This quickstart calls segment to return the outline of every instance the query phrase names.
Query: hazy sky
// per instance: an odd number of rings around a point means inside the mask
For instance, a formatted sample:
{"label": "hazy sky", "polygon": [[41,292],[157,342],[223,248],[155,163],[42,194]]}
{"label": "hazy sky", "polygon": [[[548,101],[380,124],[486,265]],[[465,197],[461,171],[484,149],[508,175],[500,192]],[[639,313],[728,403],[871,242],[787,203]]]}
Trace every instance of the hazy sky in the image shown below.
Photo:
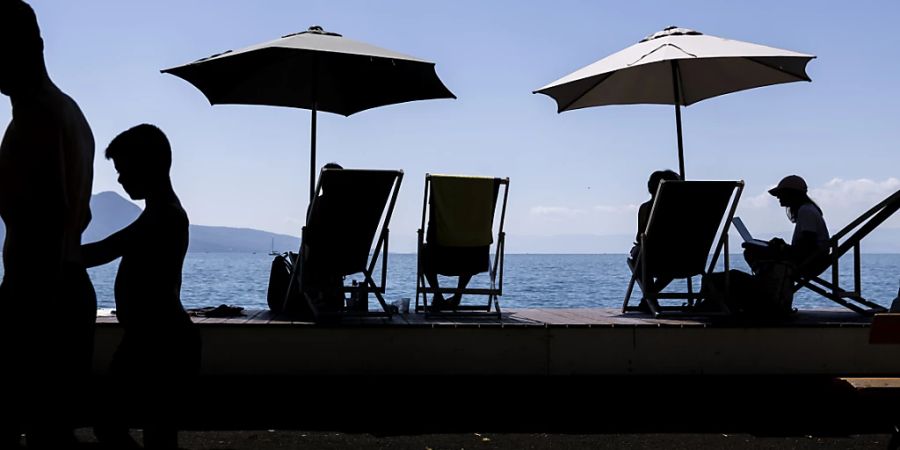
{"label": "hazy sky", "polygon": [[[751,229],[766,237],[791,229],[783,210],[764,192],[787,173],[805,176],[833,231],[900,186],[900,85],[896,22],[900,15],[897,1],[832,2],[814,1],[695,2],[511,1],[391,1],[35,0],[52,79],[81,105],[98,141],[94,191],[120,190],[112,165],[101,157],[107,143],[120,131],[142,122],[158,124],[169,136],[174,148],[173,180],[193,223],[245,227],[298,235],[308,193],[309,111],[261,106],[211,106],[194,86],[158,70],[319,25],[350,38],[436,62],[437,73],[459,99],[426,101],[383,107],[348,117],[319,114],[318,162],[338,161],[346,167],[403,169],[406,175],[392,224],[392,250],[413,250],[420,217],[425,172],[510,176],[509,251],[527,251],[531,237],[581,234],[616,235],[624,253],[634,233],[636,206],[647,199],[646,178],[654,169],[678,167],[673,106],[640,105],[590,108],[557,115],[555,101],[531,91],[625,47],[671,24],[710,34],[818,55],[807,68],[813,83],[794,83],[757,89],[706,100],[682,110],[687,170],[690,179],[744,179],[747,185],[739,212]],[[559,243],[558,251],[614,251],[609,248],[574,248]],[[0,122],[9,121],[9,104],[4,98]]]}

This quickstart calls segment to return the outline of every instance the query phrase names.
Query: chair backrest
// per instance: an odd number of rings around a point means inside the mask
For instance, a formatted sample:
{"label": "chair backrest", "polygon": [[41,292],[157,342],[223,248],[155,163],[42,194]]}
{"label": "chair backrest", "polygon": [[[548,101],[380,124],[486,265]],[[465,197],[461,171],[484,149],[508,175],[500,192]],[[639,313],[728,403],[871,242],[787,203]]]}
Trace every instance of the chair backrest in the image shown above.
{"label": "chair backrest", "polygon": [[821,273],[831,266],[832,262],[836,261],[900,209],[900,189],[868,210],[831,237],[827,251],[831,253],[813,255],[801,265],[801,271],[805,274],[815,276]]}
{"label": "chair backrest", "polygon": [[427,175],[426,182],[430,194],[428,198],[429,205],[428,242],[449,247],[473,247],[489,245],[493,242],[492,229],[499,188],[503,180],[497,178],[442,175]]}
{"label": "chair backrest", "polygon": [[[724,233],[733,216],[743,185],[742,181],[662,181],[659,186],[646,229],[642,248],[644,261],[651,275],[681,278],[707,273],[706,262],[712,252],[714,264],[719,252]],[[714,250],[713,245],[718,236],[719,242]]]}
{"label": "chair backrest", "polygon": [[[838,254],[841,255],[866,236],[900,209],[900,189],[862,215],[832,237],[833,243],[838,243],[840,239],[844,241],[838,247]],[[851,232],[854,233],[845,239],[843,238]]]}
{"label": "chair backrest", "polygon": [[385,217],[381,229],[388,228],[392,208],[402,175],[402,171],[345,169],[323,169],[320,174],[315,196],[308,212],[306,229],[307,243],[319,249],[318,254],[327,256],[315,263],[327,265],[329,270],[344,275],[365,271],[375,237],[379,231],[379,225]]}

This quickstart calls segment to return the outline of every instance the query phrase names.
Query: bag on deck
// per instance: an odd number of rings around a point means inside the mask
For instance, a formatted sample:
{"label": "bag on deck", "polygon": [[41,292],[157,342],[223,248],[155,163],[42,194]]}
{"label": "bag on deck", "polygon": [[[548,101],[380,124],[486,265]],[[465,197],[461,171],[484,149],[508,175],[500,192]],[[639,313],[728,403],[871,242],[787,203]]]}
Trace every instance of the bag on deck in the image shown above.
{"label": "bag on deck", "polygon": [[285,313],[304,318],[313,316],[307,304],[303,299],[299,292],[298,282],[292,283],[290,291],[290,295],[285,303],[285,294],[291,279],[293,267],[297,260],[298,253],[289,252],[275,256],[271,264],[270,275],[267,293],[267,302],[270,310],[276,314]]}
{"label": "bag on deck", "polygon": [[792,312],[793,290],[792,278],[794,269],[792,264],[783,262],[772,262],[761,267],[755,274],[751,274],[733,269],[728,272],[728,281],[726,290],[726,276],[724,272],[713,273],[705,276],[702,282],[701,293],[706,300],[723,300],[733,314],[759,318],[775,318],[782,317]]}

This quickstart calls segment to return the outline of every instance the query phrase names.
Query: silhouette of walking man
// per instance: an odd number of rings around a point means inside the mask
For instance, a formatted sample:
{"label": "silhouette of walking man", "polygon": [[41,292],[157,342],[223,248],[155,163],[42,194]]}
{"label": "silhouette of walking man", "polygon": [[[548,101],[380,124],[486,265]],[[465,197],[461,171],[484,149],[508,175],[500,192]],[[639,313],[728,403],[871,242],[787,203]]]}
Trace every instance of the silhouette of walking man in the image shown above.
{"label": "silhouette of walking man", "polygon": [[127,418],[136,417],[144,421],[144,448],[177,448],[177,431],[174,416],[183,407],[172,409],[182,397],[182,390],[199,371],[200,353],[200,336],[180,300],[183,262],[188,246],[189,220],[173,189],[170,178],[171,150],[169,142],[163,132],[153,125],[142,124],[121,133],[108,146],[105,157],[112,160],[119,175],[119,181],[132,200],[146,200],[145,209],[133,223],[103,240],[82,246],[87,267],[105,264],[121,257],[114,288],[117,318],[124,331],[122,340],[113,357],[110,369],[113,378],[115,402],[95,429],[97,439],[115,449],[140,448],[129,435]]}
{"label": "silhouette of walking man", "polygon": [[96,299],[80,253],[81,235],[91,219],[89,205],[93,174],[94,140],[89,126],[77,104],[50,80],[43,57],[43,42],[35,15],[30,6],[20,0],[0,0],[0,91],[11,99],[12,117],[0,145],[0,215],[8,231],[3,246],[4,277],[0,289],[0,306],[10,319],[3,325],[0,339],[5,365],[3,403],[5,410],[0,446],[13,447],[18,445],[19,433],[25,432],[28,446],[34,448],[66,448],[76,444],[71,426],[78,393],[85,393],[92,357]]}

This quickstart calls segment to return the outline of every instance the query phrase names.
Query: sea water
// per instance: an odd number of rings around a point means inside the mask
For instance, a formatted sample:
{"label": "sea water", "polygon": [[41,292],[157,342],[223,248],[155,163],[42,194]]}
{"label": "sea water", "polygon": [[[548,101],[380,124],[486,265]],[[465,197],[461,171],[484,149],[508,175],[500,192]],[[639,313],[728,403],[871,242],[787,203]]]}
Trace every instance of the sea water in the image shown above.
{"label": "sea water", "polygon": [[[512,254],[505,257],[501,303],[503,308],[560,308],[621,307],[630,276],[623,254],[582,255],[578,254]],[[187,309],[224,304],[244,307],[248,309],[263,309],[267,307],[266,294],[272,256],[266,254],[218,253],[189,253],[185,260],[183,272],[182,301]],[[864,296],[886,307],[895,298],[900,280],[900,254],[863,254],[862,259],[862,284]],[[403,298],[415,299],[416,277],[416,254],[389,254],[385,300],[389,302]],[[113,286],[118,262],[89,270],[100,308],[114,308]],[[840,306],[805,289],[796,294],[794,306],[802,309],[835,308]],[[852,257],[842,259],[841,278],[845,287],[852,288]],[[741,255],[731,255],[731,268],[748,271]],[[485,273],[472,279],[470,287],[485,287],[490,283]],[[456,279],[442,279],[442,287],[453,287]],[[362,274],[348,276],[346,283],[362,280]],[[671,289],[684,289],[684,283],[674,282]],[[374,278],[380,283],[380,260]],[[694,290],[699,289],[700,278],[695,278]],[[372,298],[370,308],[378,307]],[[718,264],[720,270],[723,263],[721,259]],[[639,298],[637,287],[634,294]]]}

